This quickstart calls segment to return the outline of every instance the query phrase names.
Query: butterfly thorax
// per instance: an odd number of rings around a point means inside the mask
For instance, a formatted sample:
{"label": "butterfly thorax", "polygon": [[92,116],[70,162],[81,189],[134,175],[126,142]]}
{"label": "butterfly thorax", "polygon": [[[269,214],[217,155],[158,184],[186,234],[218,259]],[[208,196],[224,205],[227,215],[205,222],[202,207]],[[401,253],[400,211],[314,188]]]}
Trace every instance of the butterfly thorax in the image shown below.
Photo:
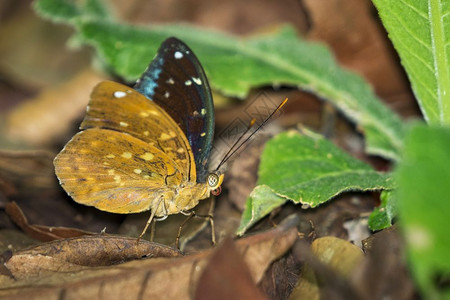
{"label": "butterfly thorax", "polygon": [[160,217],[167,216],[167,215],[180,213],[182,211],[187,211],[196,206],[200,200],[207,198],[210,194],[207,186],[205,183],[187,183],[186,185],[175,188],[166,188],[166,191],[161,193],[160,196],[161,201],[153,201],[154,204],[159,206],[157,208],[153,208],[156,210],[156,216]]}
{"label": "butterfly thorax", "polygon": [[188,211],[197,205],[198,201],[209,197],[211,193],[215,194],[220,187],[223,181],[223,174],[215,173],[209,174],[205,183],[186,182],[177,186],[166,187],[164,191],[160,193],[160,201],[152,201],[156,206],[151,208],[156,210],[156,216],[161,217],[172,214],[176,214],[182,211]]}

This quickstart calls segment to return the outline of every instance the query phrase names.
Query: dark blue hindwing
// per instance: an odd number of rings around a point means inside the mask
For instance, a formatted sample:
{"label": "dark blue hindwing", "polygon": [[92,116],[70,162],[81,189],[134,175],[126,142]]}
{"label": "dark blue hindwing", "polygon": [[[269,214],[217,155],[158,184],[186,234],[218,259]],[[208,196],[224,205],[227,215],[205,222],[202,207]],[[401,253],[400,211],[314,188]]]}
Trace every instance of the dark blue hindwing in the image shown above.
{"label": "dark blue hindwing", "polygon": [[178,39],[171,37],[162,43],[155,57],[134,87],[138,91],[161,106],[175,121],[185,133],[193,152],[196,165],[197,182],[205,182],[208,174],[208,159],[212,144],[214,132],[214,110],[211,92],[205,73],[199,61],[190,48]]}

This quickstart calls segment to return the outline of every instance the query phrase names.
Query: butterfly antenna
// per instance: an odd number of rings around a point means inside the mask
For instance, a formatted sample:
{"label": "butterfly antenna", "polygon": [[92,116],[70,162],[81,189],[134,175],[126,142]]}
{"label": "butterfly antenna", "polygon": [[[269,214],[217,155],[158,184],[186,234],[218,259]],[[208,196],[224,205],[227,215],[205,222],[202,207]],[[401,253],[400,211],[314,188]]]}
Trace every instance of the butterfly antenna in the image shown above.
{"label": "butterfly antenna", "polygon": [[252,119],[247,129],[241,136],[233,145],[221,161],[216,169],[217,170],[237,152],[242,146],[248,142],[253,135],[257,132],[272,118],[274,114],[280,110],[286,103],[288,100],[288,98],[285,98],[271,114],[253,131],[237,148],[233,150],[233,149],[238,143],[245,135],[255,123],[255,119]]}
{"label": "butterfly antenna", "polygon": [[[247,128],[244,133],[241,134],[241,135],[236,142],[233,143],[233,144],[228,151],[224,156],[222,160],[216,169],[217,171],[223,163],[229,159],[227,158],[232,151],[236,146],[249,131],[255,123],[256,121],[256,119],[252,119],[249,124]],[[231,154],[232,155],[234,152]]]}

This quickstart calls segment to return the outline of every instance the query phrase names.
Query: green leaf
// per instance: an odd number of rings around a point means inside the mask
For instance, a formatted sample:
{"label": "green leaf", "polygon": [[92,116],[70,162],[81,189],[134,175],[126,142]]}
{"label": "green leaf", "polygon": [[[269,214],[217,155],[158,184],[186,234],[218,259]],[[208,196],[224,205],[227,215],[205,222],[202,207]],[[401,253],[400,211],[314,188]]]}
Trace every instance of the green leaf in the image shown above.
{"label": "green leaf", "polygon": [[382,0],[373,0],[384,24],[406,70],[425,119],[432,124],[450,124],[450,119],[450,14],[450,2],[446,0],[404,0],[400,1]]}
{"label": "green leaf", "polygon": [[285,27],[275,33],[257,36],[244,40],[213,31],[204,30],[184,25],[170,25],[141,28],[111,23],[90,21],[81,23],[80,32],[87,42],[96,47],[103,59],[120,75],[131,81],[139,77],[163,40],[169,36],[175,35],[190,45],[201,60],[212,86],[226,95],[244,97],[252,87],[275,84],[293,85],[314,92],[320,97],[330,100],[352,120],[360,125],[367,136],[367,151],[372,154],[380,155],[392,159],[398,159],[403,137],[403,126],[398,116],[384,106],[374,94],[371,88],[357,75],[339,67],[324,46],[300,40],[291,27]]}
{"label": "green leaf", "polygon": [[315,207],[346,191],[361,191],[388,190],[394,187],[393,181],[390,174],[377,172],[365,163],[355,159],[338,148],[321,136],[308,132],[302,135],[295,131],[290,131],[278,135],[267,143],[261,157],[258,185],[249,197],[239,230],[239,234],[243,233],[246,229],[266,215],[275,207],[280,205],[289,199],[296,203],[300,203],[308,207]]}
{"label": "green leaf", "polygon": [[236,234],[241,235],[245,233],[248,229],[258,221],[271,212],[276,208],[282,205],[286,202],[285,198],[279,196],[271,190],[267,185],[261,185],[256,187],[252,192],[247,200],[245,209],[243,215],[241,219],[241,223],[236,233]]}
{"label": "green leaf", "polygon": [[441,287],[439,282],[448,282],[450,278],[450,242],[449,227],[450,207],[449,203],[450,187],[449,181],[450,177],[450,129],[416,125],[411,131],[406,140],[405,145],[404,159],[398,168],[395,175],[398,181],[398,201],[399,223],[405,236],[410,263],[414,275],[426,299],[450,299],[450,290],[445,288],[445,283]]}
{"label": "green leaf", "polygon": [[112,15],[110,11],[108,6],[105,4],[103,0],[85,0],[84,6],[83,9],[86,15],[88,15],[93,18],[102,19],[112,19]]}
{"label": "green leaf", "polygon": [[33,6],[36,12],[43,17],[47,18],[54,22],[70,24],[77,26],[76,22],[81,20],[82,18],[86,19],[89,18],[93,20],[98,20],[102,19],[109,20],[113,20],[112,15],[109,9],[105,4],[103,0],[86,0],[77,2],[72,0],[37,0],[39,1],[34,1]]}
{"label": "green leaf", "polygon": [[363,191],[389,189],[393,188],[393,183],[390,174],[377,172],[364,162],[355,159],[338,148],[333,144],[319,135],[314,135],[310,132],[305,135],[301,135],[294,131],[290,131],[277,136],[267,143],[261,158],[258,185],[268,185],[279,195],[290,199],[296,203],[301,203],[313,207],[323,203],[345,191]]}
{"label": "green leaf", "polygon": [[368,224],[370,229],[374,231],[381,230],[390,227],[392,223],[393,218],[397,216],[397,209],[395,193],[392,191],[383,191],[380,196],[381,200],[381,205],[375,209],[369,217]]}
{"label": "green leaf", "polygon": [[74,20],[82,15],[82,11],[73,1],[69,0],[41,0],[33,2],[33,6],[36,12],[43,17],[47,18],[54,22],[63,23],[73,23]]}

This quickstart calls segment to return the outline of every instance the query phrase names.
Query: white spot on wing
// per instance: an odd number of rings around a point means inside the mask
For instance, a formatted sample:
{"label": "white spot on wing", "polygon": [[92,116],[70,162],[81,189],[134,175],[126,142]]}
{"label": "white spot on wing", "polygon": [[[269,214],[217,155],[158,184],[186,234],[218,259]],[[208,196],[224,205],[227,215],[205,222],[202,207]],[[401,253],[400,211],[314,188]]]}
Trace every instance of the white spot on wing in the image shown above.
{"label": "white spot on wing", "polygon": [[161,132],[160,139],[160,140],[164,141],[170,139],[171,137],[167,134],[164,132],[162,134]]}
{"label": "white spot on wing", "polygon": [[201,115],[206,115],[206,110],[207,109],[203,108],[201,110]]}
{"label": "white spot on wing", "polygon": [[130,159],[132,156],[133,155],[129,152],[123,152],[123,154],[121,156],[126,159]]}
{"label": "white spot on wing", "polygon": [[115,91],[113,94],[115,98],[121,98],[126,96],[126,93],[122,91]]}
{"label": "white spot on wing", "polygon": [[185,80],[185,85],[188,86],[190,86],[192,83],[192,81],[188,80],[186,82]]}
{"label": "white spot on wing", "polygon": [[170,94],[167,90],[164,95],[165,98],[169,98],[170,96]]}
{"label": "white spot on wing", "polygon": [[192,77],[192,79],[197,85],[201,85],[202,83],[201,79],[200,78]]}
{"label": "white spot on wing", "polygon": [[154,157],[155,156],[151,153],[147,152],[146,153],[140,156],[143,159],[147,161],[149,161],[153,159]]}
{"label": "white spot on wing", "polygon": [[172,85],[175,83],[173,79],[174,78],[170,78],[165,82]]}
{"label": "white spot on wing", "polygon": [[183,53],[182,53],[178,51],[177,50],[174,54],[174,58],[176,59],[180,59],[183,58]]}

